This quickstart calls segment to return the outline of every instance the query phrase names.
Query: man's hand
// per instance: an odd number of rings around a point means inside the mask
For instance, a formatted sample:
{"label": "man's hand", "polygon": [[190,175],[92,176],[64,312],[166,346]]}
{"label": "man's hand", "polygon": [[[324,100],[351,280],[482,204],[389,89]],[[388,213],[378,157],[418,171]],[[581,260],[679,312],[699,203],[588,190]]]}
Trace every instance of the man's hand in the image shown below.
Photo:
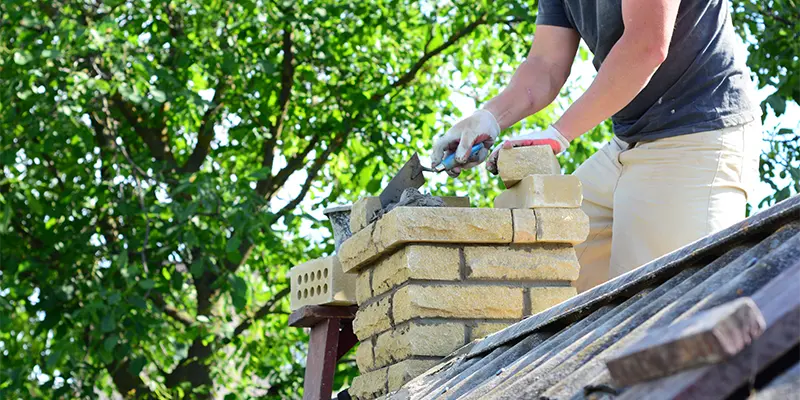
{"label": "man's hand", "polygon": [[555,127],[551,126],[543,131],[536,131],[510,138],[505,141],[492,152],[487,161],[486,168],[493,174],[497,175],[497,161],[500,149],[503,148],[508,149],[516,147],[521,147],[541,145],[546,145],[550,146],[555,154],[559,154],[569,147],[569,142]]}
{"label": "man's hand", "polygon": [[[458,166],[446,172],[452,177],[458,176],[462,169],[472,168],[485,160],[488,154],[488,150],[494,143],[500,132],[500,128],[494,116],[488,111],[479,109],[469,117],[463,119],[450,128],[446,133],[435,140],[431,157],[432,166],[438,165],[448,155],[455,152],[455,160]],[[479,143],[484,143],[484,148],[474,157],[470,158],[471,147]]]}

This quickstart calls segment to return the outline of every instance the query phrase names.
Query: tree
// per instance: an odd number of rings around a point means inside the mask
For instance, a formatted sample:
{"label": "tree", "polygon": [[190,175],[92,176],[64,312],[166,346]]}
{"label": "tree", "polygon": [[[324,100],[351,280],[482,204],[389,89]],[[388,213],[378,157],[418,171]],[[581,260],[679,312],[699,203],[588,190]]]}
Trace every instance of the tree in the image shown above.
{"label": "tree", "polygon": [[[293,265],[333,252],[332,240],[304,236],[304,232],[329,229],[315,210],[380,190],[387,178],[411,153],[429,148],[431,137],[445,127],[438,117],[458,114],[449,96],[463,87],[486,88],[481,99],[496,91],[527,51],[534,29],[536,3],[505,0],[479,3],[316,0],[312,2],[279,1],[159,0],[7,0],[0,5],[0,204],[0,398],[95,398],[100,393],[143,398],[166,397],[222,398],[297,397],[301,390],[306,338],[302,331],[286,328],[289,292],[285,274]],[[442,194],[467,193],[481,205],[487,205],[498,185],[483,172],[473,171],[437,190]],[[590,142],[609,137],[606,123],[575,144],[562,161],[568,172],[595,151]],[[552,121],[554,106],[524,122],[523,126],[543,126]],[[340,366],[339,386],[356,373],[353,363]]]}
{"label": "tree", "polygon": [[[761,106],[765,117],[770,109],[779,117],[785,113],[787,103],[792,102],[796,104],[800,102],[800,43],[797,39],[800,35],[800,4],[795,0],[777,0],[767,1],[745,0],[733,0],[733,19],[738,32],[748,44],[749,57],[748,61],[760,88],[771,86],[775,88],[774,92],[763,101]],[[800,192],[800,139],[795,128],[779,128],[771,132],[767,132],[766,139],[770,145],[770,150],[762,155],[760,168],[762,180],[768,183],[775,190],[774,194],[762,200],[761,205],[770,205]],[[780,183],[788,178],[788,183]]]}
{"label": "tree", "polygon": [[[360,2],[316,1],[54,1],[3,1],[0,53],[2,155],[2,266],[0,291],[0,397],[95,397],[98,392],[134,397],[209,397],[296,396],[300,391],[306,335],[286,326],[288,284],[284,275],[291,266],[332,251],[331,240],[319,243],[301,235],[301,227],[319,229],[325,225],[299,206],[304,199],[321,207],[334,200],[351,200],[380,188],[385,175],[413,152],[429,145],[438,114],[456,112],[448,100],[450,75],[456,71],[500,80],[524,54],[533,28],[530,5],[510,1],[464,6],[376,0]],[[352,365],[342,379],[354,374]]]}

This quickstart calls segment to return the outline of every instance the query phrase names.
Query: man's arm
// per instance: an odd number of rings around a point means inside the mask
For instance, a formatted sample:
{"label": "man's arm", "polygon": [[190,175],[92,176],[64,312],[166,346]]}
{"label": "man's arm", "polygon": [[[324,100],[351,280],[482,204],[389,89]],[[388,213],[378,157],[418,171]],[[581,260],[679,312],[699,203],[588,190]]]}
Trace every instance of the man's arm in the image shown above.
{"label": "man's arm", "polygon": [[630,103],[646,85],[667,56],[680,3],[680,0],[622,0],[622,11],[624,26],[624,33],[606,57],[594,81],[583,95],[571,105],[554,126],[559,132],[569,140],[576,138],[607,119]]}
{"label": "man's arm", "polygon": [[527,117],[536,113],[551,103],[556,97],[568,78],[578,46],[580,38],[579,34],[573,29],[554,26],[538,26],[534,38],[531,49],[526,60],[518,67],[509,84],[500,94],[489,101],[483,108],[492,113],[496,118],[501,130],[506,128]]}

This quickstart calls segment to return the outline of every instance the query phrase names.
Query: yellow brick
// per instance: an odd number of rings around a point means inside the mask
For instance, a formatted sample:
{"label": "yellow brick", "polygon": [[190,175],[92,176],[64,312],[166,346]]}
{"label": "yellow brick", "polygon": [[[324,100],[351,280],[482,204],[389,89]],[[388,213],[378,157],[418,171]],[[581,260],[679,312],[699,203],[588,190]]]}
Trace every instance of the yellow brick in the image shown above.
{"label": "yellow brick", "polygon": [[479,286],[475,285],[463,286],[448,285],[444,286],[422,286],[412,284],[399,289],[394,295],[393,302],[393,313],[395,324],[417,317],[474,318],[512,319],[522,317],[522,289],[499,286]]}
{"label": "yellow brick", "polygon": [[381,206],[380,199],[376,196],[368,196],[360,199],[353,204],[350,215],[350,229],[353,234],[361,230],[368,225],[369,222],[382,207]]}
{"label": "yellow brick", "polygon": [[512,241],[513,232],[510,209],[500,209],[430,207],[399,207],[384,215],[381,219],[360,231],[343,243],[339,250],[339,257],[344,271],[351,273],[365,267],[372,261],[408,243],[429,243],[504,244]]}
{"label": "yellow brick", "polygon": [[529,289],[532,314],[536,314],[577,295],[577,290],[573,287],[537,287]]}
{"label": "yellow brick", "polygon": [[390,308],[390,300],[388,296],[359,309],[353,322],[353,326],[354,332],[360,341],[363,341],[377,333],[389,329],[391,325],[389,316]]}
{"label": "yellow brick", "polygon": [[536,218],[533,210],[525,209],[512,209],[513,228],[514,232],[513,237],[513,243],[520,244],[534,243],[537,241],[536,236],[537,235]]}
{"label": "yellow brick", "polygon": [[497,165],[498,172],[506,187],[508,188],[512,187],[525,177],[529,175],[561,175],[561,168],[550,146],[529,146],[510,149],[500,149]]}
{"label": "yellow brick", "polygon": [[506,190],[494,199],[494,208],[526,209],[540,207],[579,208],[582,202],[582,188],[581,183],[577,176],[571,175],[529,175],[521,180],[518,184]]}
{"label": "yellow brick", "polygon": [[395,363],[414,356],[439,356],[443,357],[448,355],[465,344],[465,326],[460,323],[454,323],[422,324],[418,322],[411,322],[399,326],[378,336],[374,349],[375,359],[375,367],[382,367],[391,363]]}
{"label": "yellow brick", "polygon": [[371,339],[369,339],[359,343],[358,347],[356,350],[356,361],[358,368],[361,373],[365,373],[376,369],[373,352],[373,347]]}
{"label": "yellow brick", "polygon": [[584,242],[588,236],[589,230],[589,218],[581,209],[551,208],[534,209],[536,221],[537,237],[537,242],[568,243],[575,245]]}
{"label": "yellow brick", "polygon": [[367,269],[361,271],[356,279],[355,288],[355,292],[356,300],[359,305],[364,303],[373,296],[371,289],[370,278],[371,270]]}
{"label": "yellow brick", "polygon": [[447,243],[510,243],[512,238],[511,216],[509,210],[493,209],[433,207],[398,207],[379,220],[372,238],[381,250],[412,242]]}
{"label": "yellow brick", "polygon": [[574,248],[567,244],[556,244],[542,243],[536,244],[513,246],[493,246],[465,247],[464,251],[467,270],[467,277],[471,279],[494,280],[519,280],[532,281],[536,280],[551,281],[572,281],[578,278],[580,267]]}
{"label": "yellow brick", "polygon": [[389,367],[388,376],[388,391],[394,391],[398,389],[403,385],[415,377],[423,373],[439,363],[435,360],[406,360]]}
{"label": "yellow brick", "polygon": [[290,310],[296,310],[306,305],[351,305],[356,303],[355,288],[355,277],[344,273],[338,258],[336,255],[312,260],[292,268],[287,275],[290,280],[291,292]]}
{"label": "yellow brick", "polygon": [[368,261],[375,258],[381,254],[373,241],[372,236],[375,226],[380,220],[369,225],[360,231],[354,233],[352,236],[342,243],[338,251],[338,256],[344,272],[349,273],[354,273]]}
{"label": "yellow brick", "polygon": [[372,291],[375,296],[384,293],[393,287],[401,284],[411,279],[440,280],[459,280],[460,261],[458,249],[454,248],[420,245],[409,245],[375,265],[372,280]]}
{"label": "yellow brick", "polygon": [[348,391],[351,396],[357,400],[372,400],[382,395],[387,393],[388,383],[388,372],[389,368],[384,368],[369,372],[355,377]]}
{"label": "yellow brick", "polygon": [[512,324],[508,323],[501,323],[483,322],[476,325],[477,326],[472,327],[469,340],[471,341],[483,338],[493,333],[501,330]]}

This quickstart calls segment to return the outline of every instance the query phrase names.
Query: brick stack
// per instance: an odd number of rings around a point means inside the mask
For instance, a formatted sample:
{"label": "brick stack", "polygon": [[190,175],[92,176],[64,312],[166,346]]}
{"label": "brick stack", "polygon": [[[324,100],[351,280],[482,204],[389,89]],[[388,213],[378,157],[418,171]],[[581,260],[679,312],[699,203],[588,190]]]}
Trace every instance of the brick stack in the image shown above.
{"label": "brick stack", "polygon": [[485,209],[461,207],[398,207],[371,224],[370,217],[355,214],[375,212],[375,200],[363,199],[354,204],[351,220],[352,237],[342,244],[339,255],[344,272],[357,274],[355,298],[360,306],[353,326],[360,343],[356,356],[361,375],[354,380],[349,393],[357,399],[372,399],[397,389],[409,380],[436,364],[444,357],[471,341],[482,337],[567,299],[576,293],[570,282],[577,279],[579,268],[573,246],[588,236],[588,218],[574,206],[580,203],[580,186],[568,190],[570,177],[542,176],[559,170],[543,170],[540,158],[533,170],[523,171],[517,167],[518,183],[497,199],[503,208]]}

